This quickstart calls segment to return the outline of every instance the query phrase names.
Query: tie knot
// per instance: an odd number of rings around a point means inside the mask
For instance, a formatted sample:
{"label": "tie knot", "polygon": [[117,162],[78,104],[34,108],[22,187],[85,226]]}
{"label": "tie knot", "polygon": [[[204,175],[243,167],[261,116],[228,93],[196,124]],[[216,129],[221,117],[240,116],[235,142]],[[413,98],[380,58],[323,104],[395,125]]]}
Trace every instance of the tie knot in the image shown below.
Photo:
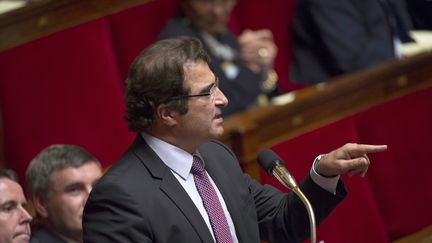
{"label": "tie knot", "polygon": [[204,171],[204,167],[201,160],[198,156],[194,155],[193,156],[193,162],[191,172],[194,174],[199,175],[203,173]]}

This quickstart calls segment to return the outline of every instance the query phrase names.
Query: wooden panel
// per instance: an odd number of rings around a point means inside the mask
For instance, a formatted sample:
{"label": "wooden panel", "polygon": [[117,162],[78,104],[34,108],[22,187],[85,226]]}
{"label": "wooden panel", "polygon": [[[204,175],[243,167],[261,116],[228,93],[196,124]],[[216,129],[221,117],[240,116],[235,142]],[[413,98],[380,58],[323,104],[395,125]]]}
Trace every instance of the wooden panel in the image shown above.
{"label": "wooden panel", "polygon": [[396,241],[393,242],[395,243],[428,243],[432,242],[432,225],[416,233],[405,237]]}
{"label": "wooden panel", "polygon": [[265,107],[258,107],[227,119],[225,123],[225,133],[222,140],[232,148],[239,158],[247,172],[253,172],[252,176],[257,177],[257,170],[256,156],[262,149],[270,147],[282,141],[307,132],[378,104],[404,95],[419,89],[432,86],[432,53],[430,52],[402,60],[395,60],[367,70],[338,78],[328,82],[289,93],[292,97],[292,101],[284,105],[272,105]]}
{"label": "wooden panel", "polygon": [[0,51],[5,50],[67,28],[95,19],[138,5],[148,2],[150,0],[129,0],[125,1],[103,0],[51,0],[47,1],[38,1],[6,13],[0,15]]}

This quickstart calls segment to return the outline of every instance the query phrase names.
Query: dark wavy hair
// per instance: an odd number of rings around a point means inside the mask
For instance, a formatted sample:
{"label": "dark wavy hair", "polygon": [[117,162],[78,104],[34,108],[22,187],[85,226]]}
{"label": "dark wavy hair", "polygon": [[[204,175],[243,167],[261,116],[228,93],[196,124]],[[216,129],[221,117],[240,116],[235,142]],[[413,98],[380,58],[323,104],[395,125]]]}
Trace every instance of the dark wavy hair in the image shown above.
{"label": "dark wavy hair", "polygon": [[195,37],[181,37],[166,39],[158,41],[142,51],[132,64],[126,81],[125,96],[126,114],[125,119],[128,124],[129,130],[138,132],[143,131],[149,127],[154,120],[155,112],[156,108],[162,104],[168,105],[170,109],[177,111],[181,114],[186,114],[188,110],[187,105],[187,101],[183,99],[173,101],[171,97],[187,95],[191,89],[184,87],[184,71],[186,65],[199,61],[210,62],[210,58],[204,49],[202,43]]}

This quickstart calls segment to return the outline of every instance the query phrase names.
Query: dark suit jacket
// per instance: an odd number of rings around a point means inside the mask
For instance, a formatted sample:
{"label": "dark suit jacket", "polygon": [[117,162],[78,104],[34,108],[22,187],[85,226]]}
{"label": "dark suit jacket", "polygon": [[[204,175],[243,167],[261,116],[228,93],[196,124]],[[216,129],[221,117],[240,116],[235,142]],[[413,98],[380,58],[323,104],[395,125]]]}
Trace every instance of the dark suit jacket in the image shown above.
{"label": "dark suit jacket", "polygon": [[36,232],[32,234],[30,241],[30,243],[67,243],[67,242],[59,237],[55,234],[48,230],[44,228],[41,228],[36,231]]}
{"label": "dark suit jacket", "polygon": [[[86,204],[83,218],[84,242],[98,243],[103,242],[133,242],[178,243],[213,242],[211,234],[198,210],[191,199],[169,169],[139,135],[134,143],[121,159],[111,167],[93,189]],[[271,242],[297,242],[309,236],[309,228],[307,212],[301,202],[296,196],[284,194],[270,186],[262,186],[241,171],[239,164],[232,152],[219,142],[212,141],[203,145],[199,150],[205,162],[206,169],[218,187],[226,203],[235,225],[237,237],[241,243],[258,243],[260,238],[267,239]],[[309,196],[311,203],[315,207],[317,222],[321,221],[335,206],[343,197],[339,194],[335,196],[316,185],[308,176],[301,186],[304,193]],[[345,195],[344,186],[340,184],[339,190]]]}
{"label": "dark suit jacket", "polygon": [[313,84],[325,81],[335,76],[363,69],[389,60],[395,57],[393,37],[392,31],[385,11],[378,0],[346,0],[342,1],[326,0],[298,0],[294,20],[294,36],[293,59],[290,76],[293,82],[305,84]]}
{"label": "dark suit jacket", "polygon": [[413,23],[415,29],[424,30],[432,30],[432,1],[428,0],[406,0],[406,4]]}

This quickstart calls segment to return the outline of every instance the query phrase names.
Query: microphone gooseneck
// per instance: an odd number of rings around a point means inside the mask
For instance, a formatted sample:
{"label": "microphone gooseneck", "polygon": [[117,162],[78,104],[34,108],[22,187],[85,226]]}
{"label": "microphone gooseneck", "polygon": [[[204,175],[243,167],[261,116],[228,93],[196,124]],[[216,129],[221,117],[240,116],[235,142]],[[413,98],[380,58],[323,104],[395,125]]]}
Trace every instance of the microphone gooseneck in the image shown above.
{"label": "microphone gooseneck", "polygon": [[276,153],[269,149],[266,149],[259,153],[257,158],[258,162],[263,169],[270,175],[276,177],[280,183],[291,190],[301,199],[307,210],[309,218],[310,224],[310,243],[316,243],[316,224],[313,209],[310,203],[307,198],[300,189],[297,184],[294,178],[284,166],[284,162]]}

